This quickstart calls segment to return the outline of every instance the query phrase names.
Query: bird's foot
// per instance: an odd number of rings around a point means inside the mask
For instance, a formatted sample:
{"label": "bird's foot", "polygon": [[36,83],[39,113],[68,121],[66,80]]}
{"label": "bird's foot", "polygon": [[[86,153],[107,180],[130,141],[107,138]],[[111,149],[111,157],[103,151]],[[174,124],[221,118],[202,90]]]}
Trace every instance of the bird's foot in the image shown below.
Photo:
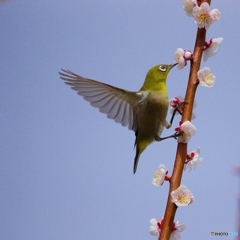
{"label": "bird's foot", "polygon": [[157,136],[155,136],[155,141],[159,142],[160,141],[162,140],[161,137]]}
{"label": "bird's foot", "polygon": [[170,122],[169,124],[166,120],[165,126],[168,130],[172,125]]}
{"label": "bird's foot", "polygon": [[175,133],[169,136],[161,138],[162,137],[156,136],[155,135],[155,140],[159,142],[160,141],[170,138],[178,139],[176,138],[180,136],[181,136],[183,132],[175,132]]}

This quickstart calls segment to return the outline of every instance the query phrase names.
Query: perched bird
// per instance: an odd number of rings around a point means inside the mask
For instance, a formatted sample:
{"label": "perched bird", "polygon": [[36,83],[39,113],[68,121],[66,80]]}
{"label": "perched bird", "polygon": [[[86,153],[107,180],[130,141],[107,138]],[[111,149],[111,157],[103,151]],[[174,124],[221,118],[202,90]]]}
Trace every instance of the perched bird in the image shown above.
{"label": "perched bird", "polygon": [[140,155],[145,150],[148,145],[154,141],[161,141],[160,136],[164,127],[168,128],[172,125],[166,121],[166,119],[168,108],[168,96],[166,84],[167,77],[169,72],[176,64],[168,65],[163,64],[152,67],[148,72],[142,87],[139,91],[135,92],[125,90],[100,82],[90,79],[82,77],[68,70],[63,70],[59,72],[60,78],[64,80],[66,84],[70,85],[79,95],[83,96],[86,101],[89,101],[92,106],[99,108],[100,112],[107,114],[108,118],[113,119],[118,123],[120,123],[124,126],[128,126],[129,129],[135,131],[136,140],[135,141],[136,153],[134,161],[133,172],[136,172]]}

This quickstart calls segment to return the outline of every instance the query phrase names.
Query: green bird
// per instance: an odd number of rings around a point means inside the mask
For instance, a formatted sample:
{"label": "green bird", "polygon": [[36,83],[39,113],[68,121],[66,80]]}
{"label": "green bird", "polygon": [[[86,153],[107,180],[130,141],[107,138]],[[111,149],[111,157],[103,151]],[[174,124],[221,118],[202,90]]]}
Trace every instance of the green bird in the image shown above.
{"label": "green bird", "polygon": [[120,123],[124,126],[128,126],[129,129],[135,131],[136,140],[135,141],[136,153],[134,161],[133,172],[135,174],[138,164],[140,155],[146,148],[150,144],[154,141],[162,141],[160,137],[164,127],[168,128],[172,125],[166,121],[166,119],[168,108],[168,96],[166,82],[169,71],[177,64],[168,65],[166,64],[161,64],[151,68],[148,72],[142,87],[136,92],[129,91],[87,78],[82,77],[68,70],[63,70],[59,72],[60,78],[64,80],[66,84],[70,85],[72,89],[76,91],[80,95],[94,107],[98,108],[101,112],[107,114],[108,118],[115,120],[115,122]]}

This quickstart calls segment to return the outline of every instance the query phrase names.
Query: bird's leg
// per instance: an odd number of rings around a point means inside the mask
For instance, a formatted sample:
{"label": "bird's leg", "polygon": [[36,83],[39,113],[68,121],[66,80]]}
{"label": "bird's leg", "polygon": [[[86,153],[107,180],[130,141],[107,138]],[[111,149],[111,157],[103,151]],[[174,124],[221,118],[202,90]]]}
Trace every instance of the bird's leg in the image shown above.
{"label": "bird's leg", "polygon": [[174,119],[176,112],[178,112],[181,116],[182,114],[182,113],[179,109],[183,107],[186,102],[182,101],[184,102],[182,102],[178,104],[177,105],[174,109],[171,119],[169,123],[165,124],[165,126],[168,130],[170,128]]}
{"label": "bird's leg", "polygon": [[170,138],[174,138],[175,139],[180,136],[181,136],[183,132],[175,132],[175,133],[169,136],[161,138],[162,137],[156,136],[155,135],[155,140],[159,142],[160,141]]}
{"label": "bird's leg", "polygon": [[[182,108],[184,105],[185,104],[187,103],[183,101],[184,102],[182,102],[178,104],[177,105],[174,109],[171,119],[169,123],[166,120],[165,122],[165,126],[168,130],[172,125],[172,123],[174,119],[176,112],[177,112],[181,115],[182,115],[182,111],[179,109]],[[169,136],[162,138],[159,136],[155,136],[155,140],[157,141],[161,141],[169,138],[173,138],[176,139],[177,137],[182,135],[182,132],[175,132],[175,133]]]}

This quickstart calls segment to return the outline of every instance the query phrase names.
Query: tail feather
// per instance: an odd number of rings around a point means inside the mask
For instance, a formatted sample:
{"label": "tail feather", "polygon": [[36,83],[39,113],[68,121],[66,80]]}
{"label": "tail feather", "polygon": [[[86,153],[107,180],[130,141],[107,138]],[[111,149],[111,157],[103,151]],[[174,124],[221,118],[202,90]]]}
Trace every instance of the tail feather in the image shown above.
{"label": "tail feather", "polygon": [[149,144],[149,142],[147,141],[145,141],[137,139],[136,144],[136,154],[134,160],[133,172],[135,175],[137,168],[140,156],[142,153],[146,148]]}
{"label": "tail feather", "polygon": [[134,159],[133,173],[135,174],[137,169],[138,164],[140,155],[140,151],[138,147],[136,147],[136,155]]}
{"label": "tail feather", "polygon": [[152,139],[147,137],[143,134],[137,130],[136,129],[135,136],[136,134],[135,144],[136,150],[136,154],[134,160],[133,172],[135,175],[137,168],[140,156],[142,153],[146,148],[154,139]]}

